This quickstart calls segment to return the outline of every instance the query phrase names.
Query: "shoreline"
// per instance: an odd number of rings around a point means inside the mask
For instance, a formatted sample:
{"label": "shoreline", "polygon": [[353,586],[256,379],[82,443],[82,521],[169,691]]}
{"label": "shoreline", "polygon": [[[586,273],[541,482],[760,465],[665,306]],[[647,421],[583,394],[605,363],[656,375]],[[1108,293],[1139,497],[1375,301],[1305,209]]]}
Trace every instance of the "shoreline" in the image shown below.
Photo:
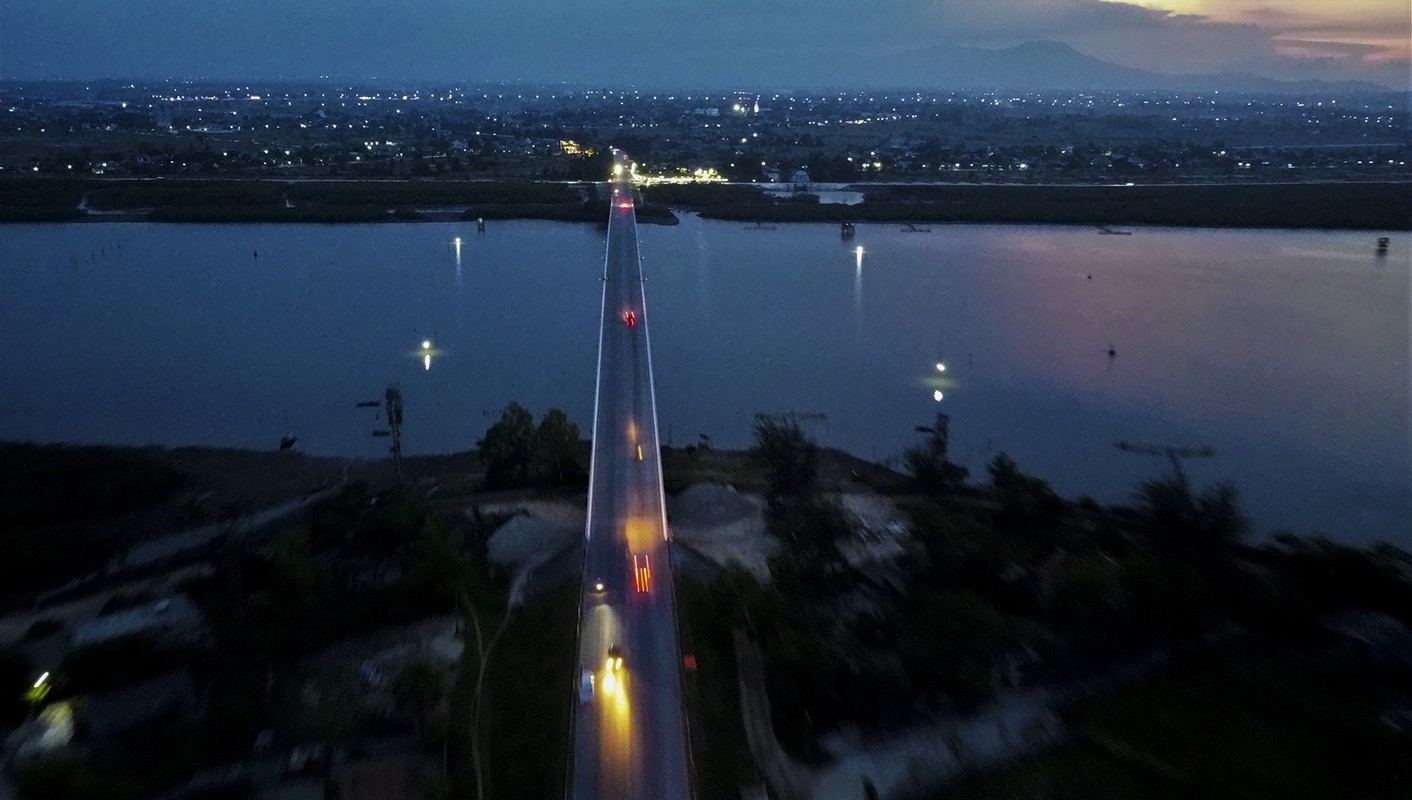
{"label": "shoreline", "polygon": [[[1011,224],[1397,231],[1412,231],[1412,182],[1361,182],[1225,184],[974,184],[902,183],[848,184],[865,198],[857,204],[823,203],[807,190],[793,194],[768,193],[758,184],[659,185],[644,188],[638,210],[639,224],[678,225],[680,213],[696,212],[704,219],[746,223]],[[298,182],[236,179],[104,181],[0,177],[0,224],[126,222],[228,224],[378,224],[390,222],[458,222],[526,220],[605,224],[608,202],[595,196],[598,185],[512,181],[411,182],[367,181]]]}

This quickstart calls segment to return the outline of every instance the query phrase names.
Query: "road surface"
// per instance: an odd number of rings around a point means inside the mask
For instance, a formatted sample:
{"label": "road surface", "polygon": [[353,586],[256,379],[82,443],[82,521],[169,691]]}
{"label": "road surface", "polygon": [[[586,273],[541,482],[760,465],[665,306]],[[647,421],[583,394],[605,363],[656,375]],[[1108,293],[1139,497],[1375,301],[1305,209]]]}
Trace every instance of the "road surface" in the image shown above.
{"label": "road surface", "polygon": [[[592,460],[579,635],[579,658],[570,791],[574,800],[689,800],[690,794],[671,571],[664,514],[657,425],[646,312],[631,189],[626,180],[614,180],[607,238]],[[615,177],[627,175],[626,158],[615,153]],[[592,682],[589,699],[583,685],[585,671]],[[611,648],[622,662],[619,669],[608,655]]]}

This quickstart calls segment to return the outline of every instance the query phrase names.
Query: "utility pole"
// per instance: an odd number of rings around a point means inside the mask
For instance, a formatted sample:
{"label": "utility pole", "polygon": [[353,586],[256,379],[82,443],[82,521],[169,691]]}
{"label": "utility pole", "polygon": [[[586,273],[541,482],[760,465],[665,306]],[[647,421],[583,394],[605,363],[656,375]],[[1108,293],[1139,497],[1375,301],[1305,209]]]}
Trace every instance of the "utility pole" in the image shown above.
{"label": "utility pole", "polygon": [[375,408],[381,406],[385,408],[389,428],[371,431],[374,438],[390,437],[392,441],[390,451],[392,455],[399,484],[403,482],[401,438],[401,430],[403,419],[403,402],[400,387],[396,384],[391,384],[386,388],[384,401],[363,401],[356,404],[360,408]]}
{"label": "utility pole", "polygon": [[392,441],[391,451],[399,484],[403,482],[401,438],[401,429],[403,418],[403,402],[400,388],[396,383],[388,386],[385,393],[385,407],[389,424]]}
{"label": "utility pole", "polygon": [[756,412],[755,417],[759,420],[768,420],[778,422],[797,424],[802,421],[812,422],[819,421],[826,421],[828,418],[827,414],[821,412],[800,410],[790,410],[778,412]]}
{"label": "utility pole", "polygon": [[1181,463],[1181,459],[1188,458],[1211,458],[1215,456],[1215,449],[1209,445],[1194,447],[1178,447],[1161,444],[1147,444],[1131,442],[1126,440],[1120,440],[1114,443],[1115,448],[1125,452],[1143,455],[1151,455],[1164,456],[1171,462],[1175,475],[1184,487],[1189,484]]}

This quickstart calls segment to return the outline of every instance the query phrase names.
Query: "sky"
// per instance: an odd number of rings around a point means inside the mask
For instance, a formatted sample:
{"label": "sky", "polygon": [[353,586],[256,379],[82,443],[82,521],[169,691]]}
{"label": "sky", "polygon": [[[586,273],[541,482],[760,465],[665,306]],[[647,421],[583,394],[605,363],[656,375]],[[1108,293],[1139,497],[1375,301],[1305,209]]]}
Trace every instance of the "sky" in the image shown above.
{"label": "sky", "polygon": [[341,78],[471,82],[508,80],[553,81],[595,85],[820,85],[847,86],[851,75],[911,51],[941,46],[1004,47],[1040,39],[1067,43],[1084,54],[1129,67],[1164,73],[1248,72],[1281,79],[1369,80],[1404,89],[1412,81],[1412,0],[830,0],[465,0],[0,0],[0,76],[11,78]]}

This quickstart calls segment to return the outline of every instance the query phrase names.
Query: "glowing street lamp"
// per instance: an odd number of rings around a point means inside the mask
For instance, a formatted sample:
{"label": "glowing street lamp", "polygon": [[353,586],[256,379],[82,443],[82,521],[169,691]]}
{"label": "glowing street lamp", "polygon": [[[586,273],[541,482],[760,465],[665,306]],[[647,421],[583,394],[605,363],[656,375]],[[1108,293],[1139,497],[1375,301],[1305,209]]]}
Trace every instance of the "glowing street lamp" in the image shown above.
{"label": "glowing street lamp", "polygon": [[52,688],[52,684],[48,682],[51,673],[47,671],[41,674],[25,694],[25,698],[33,707],[37,708],[42,701],[46,698]]}
{"label": "glowing street lamp", "polygon": [[433,357],[440,355],[440,351],[434,347],[431,340],[422,340],[420,349],[415,351],[415,355],[421,359],[425,370],[429,371]]}

